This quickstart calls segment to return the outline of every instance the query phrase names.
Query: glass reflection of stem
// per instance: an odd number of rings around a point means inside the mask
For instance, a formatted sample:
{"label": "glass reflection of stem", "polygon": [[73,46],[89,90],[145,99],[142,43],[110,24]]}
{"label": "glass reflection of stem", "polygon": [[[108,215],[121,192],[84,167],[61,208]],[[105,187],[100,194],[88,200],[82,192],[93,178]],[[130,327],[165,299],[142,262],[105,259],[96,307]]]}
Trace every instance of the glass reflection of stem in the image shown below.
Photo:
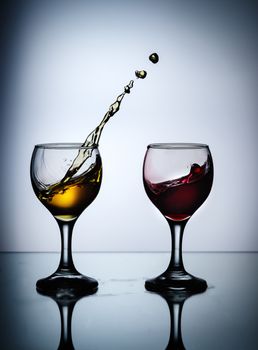
{"label": "glass reflection of stem", "polygon": [[174,291],[172,292],[157,293],[165,299],[168,305],[170,314],[170,336],[169,341],[167,345],[166,350],[186,350],[186,349],[183,343],[181,328],[181,321],[183,306],[186,299],[197,293],[182,292],[178,291],[179,292]]}
{"label": "glass reflection of stem", "polygon": [[82,295],[74,294],[72,290],[66,289],[64,290],[57,293],[59,294],[51,295],[53,294],[39,293],[40,294],[49,297],[54,300],[57,304],[59,309],[60,314],[61,326],[61,333],[60,338],[59,345],[57,350],[75,350],[73,345],[72,338],[72,316],[75,305],[77,301],[89,294]]}
{"label": "glass reflection of stem", "polygon": [[70,301],[69,299],[63,300],[56,300],[58,299],[54,300],[57,302],[59,308],[61,320],[61,333],[60,340],[58,348],[58,350],[74,350],[72,339],[71,325],[72,321],[72,315],[74,307],[77,301],[78,300],[74,300]]}
{"label": "glass reflection of stem", "polygon": [[185,350],[185,349],[182,338],[181,327],[181,320],[183,305],[188,296],[179,298],[166,296],[162,295],[165,299],[167,302],[169,308],[170,314],[170,336],[168,344],[166,348],[167,350],[171,349],[176,350]]}

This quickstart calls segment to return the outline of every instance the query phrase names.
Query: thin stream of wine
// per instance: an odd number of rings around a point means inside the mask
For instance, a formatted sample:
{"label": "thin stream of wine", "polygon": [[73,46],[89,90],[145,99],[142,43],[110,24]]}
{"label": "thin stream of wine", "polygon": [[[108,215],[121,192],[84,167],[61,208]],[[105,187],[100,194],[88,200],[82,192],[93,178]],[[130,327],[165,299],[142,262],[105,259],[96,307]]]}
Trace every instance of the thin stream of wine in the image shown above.
{"label": "thin stream of wine", "polygon": [[93,150],[92,146],[98,146],[102,131],[104,127],[109,120],[113,115],[119,111],[121,103],[125,95],[125,94],[129,94],[134,82],[132,79],[124,88],[124,92],[118,96],[115,102],[111,104],[108,111],[107,111],[99,125],[88,135],[86,139],[73,162],[61,182],[65,183],[70,180],[73,175],[77,173],[80,168],[84,163],[91,155]]}
{"label": "thin stream of wine", "polygon": [[[133,88],[134,80],[132,80],[124,87],[124,91],[116,99],[110,106],[99,125],[89,134],[79,150],[77,155],[70,166],[62,180],[58,183],[49,186],[47,190],[45,190],[43,195],[50,198],[60,190],[79,170],[84,163],[91,157],[94,147],[97,147],[104,127],[111,117],[112,117],[119,111],[121,103],[125,95],[130,93],[131,89]],[[137,78],[143,79],[147,76],[147,72],[144,70],[136,71],[134,72]],[[150,61],[155,64],[159,61],[159,57],[157,53],[152,53],[149,57]],[[87,171],[88,172],[95,166],[92,164]]]}

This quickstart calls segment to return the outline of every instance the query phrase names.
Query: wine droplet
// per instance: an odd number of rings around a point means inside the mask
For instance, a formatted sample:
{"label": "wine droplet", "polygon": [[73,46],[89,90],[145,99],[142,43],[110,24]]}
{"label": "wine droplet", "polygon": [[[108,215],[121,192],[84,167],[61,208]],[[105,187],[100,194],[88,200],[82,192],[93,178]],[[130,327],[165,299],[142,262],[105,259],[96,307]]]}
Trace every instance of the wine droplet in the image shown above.
{"label": "wine droplet", "polygon": [[139,70],[141,71],[136,70],[135,73],[136,77],[142,79],[143,79],[147,76],[147,72],[144,70]]}
{"label": "wine droplet", "polygon": [[159,59],[159,57],[157,53],[153,53],[149,56],[149,60],[153,63],[155,64],[158,63]]}

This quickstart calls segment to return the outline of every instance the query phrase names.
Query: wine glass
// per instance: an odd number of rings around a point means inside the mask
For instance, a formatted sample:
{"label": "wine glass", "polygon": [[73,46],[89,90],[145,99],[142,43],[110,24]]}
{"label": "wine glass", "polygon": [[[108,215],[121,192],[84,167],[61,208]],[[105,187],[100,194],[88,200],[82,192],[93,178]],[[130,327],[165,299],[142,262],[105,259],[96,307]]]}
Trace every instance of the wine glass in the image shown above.
{"label": "wine glass", "polygon": [[156,291],[175,291],[177,290],[182,291],[201,292],[207,289],[207,284],[205,280],[193,276],[185,271],[182,256],[182,241],[184,229],[186,224],[195,211],[201,206],[208,196],[212,187],[213,177],[213,164],[211,154],[208,146],[204,144],[188,143],[158,143],[156,144],[150,144],[147,148],[143,168],[143,179],[145,190],[149,198],[152,202],[160,211],[166,219],[171,229],[172,243],[171,259],[166,271],[156,278],[150,279],[145,282],[145,286],[147,290]]}
{"label": "wine glass", "polygon": [[[38,280],[36,286],[38,291],[49,295],[59,293],[70,291],[72,295],[78,294],[93,293],[97,290],[98,283],[95,279],[84,276],[77,271],[74,265],[72,257],[72,233],[75,222],[86,207],[90,205],[96,197],[100,188],[102,176],[102,164],[100,154],[97,146],[88,147],[84,147],[76,143],[52,143],[36,145],[32,155],[30,172],[32,185],[35,193],[39,200],[50,212],[56,220],[59,226],[61,234],[61,253],[60,262],[56,272],[46,278]],[[72,167],[76,162],[76,168]],[[88,155],[83,158],[84,154]]]}

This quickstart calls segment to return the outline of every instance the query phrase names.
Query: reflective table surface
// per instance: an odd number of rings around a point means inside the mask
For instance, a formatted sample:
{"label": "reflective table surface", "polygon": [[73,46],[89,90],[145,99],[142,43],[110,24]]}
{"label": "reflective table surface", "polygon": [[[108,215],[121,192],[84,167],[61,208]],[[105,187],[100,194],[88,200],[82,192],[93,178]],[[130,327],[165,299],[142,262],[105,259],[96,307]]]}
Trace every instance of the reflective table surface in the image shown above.
{"label": "reflective table surface", "polygon": [[5,350],[91,349],[155,350],[174,349],[200,350],[204,349],[215,350],[258,350],[258,253],[184,253],[185,268],[191,273],[207,280],[209,286],[206,292],[188,297],[167,297],[146,291],[144,287],[145,279],[156,276],[165,270],[169,260],[169,253],[74,253],[74,262],[79,271],[89,276],[95,277],[99,282],[99,288],[96,294],[83,297],[77,300],[58,300],[38,294],[34,286],[38,279],[50,275],[55,269],[59,261],[59,253],[1,253],[0,257],[1,289],[1,326],[0,349]]}

